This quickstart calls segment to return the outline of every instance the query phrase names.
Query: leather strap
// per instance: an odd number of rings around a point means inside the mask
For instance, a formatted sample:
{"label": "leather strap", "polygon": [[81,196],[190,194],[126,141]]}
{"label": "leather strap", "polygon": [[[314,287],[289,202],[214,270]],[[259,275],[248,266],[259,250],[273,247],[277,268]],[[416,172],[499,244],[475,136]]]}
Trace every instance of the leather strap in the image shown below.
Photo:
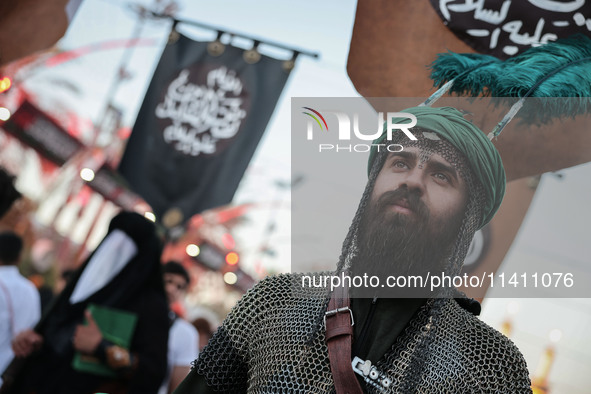
{"label": "leather strap", "polygon": [[330,364],[336,391],[337,394],[362,394],[363,392],[354,372],[351,363],[351,353],[353,334],[353,328],[354,322],[348,295],[348,286],[336,288],[333,292],[325,316],[325,324],[326,330],[325,335],[329,353]]}

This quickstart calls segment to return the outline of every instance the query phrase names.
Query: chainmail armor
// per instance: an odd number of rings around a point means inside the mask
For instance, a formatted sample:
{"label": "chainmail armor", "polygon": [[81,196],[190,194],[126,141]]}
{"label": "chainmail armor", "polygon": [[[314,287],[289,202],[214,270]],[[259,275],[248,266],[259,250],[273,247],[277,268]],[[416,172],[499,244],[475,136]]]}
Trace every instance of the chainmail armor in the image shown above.
{"label": "chainmail armor", "polygon": [[[265,279],[247,293],[234,308],[195,363],[196,372],[204,376],[211,387],[224,393],[334,393],[334,388],[323,329],[317,331],[311,343],[306,343],[315,317],[324,311],[325,290],[317,288],[301,289],[301,274],[286,274]],[[432,299],[421,308],[377,366],[391,378],[393,383],[389,391],[378,391],[370,387],[368,393],[530,393],[530,383],[524,359],[511,341],[462,308],[452,298]],[[308,297],[302,297],[301,291],[307,292]]]}
{"label": "chainmail armor", "polygon": [[[324,333],[323,318],[331,294],[324,288],[302,288],[302,274],[286,274],[265,279],[249,291],[233,309],[195,363],[195,372],[204,376],[209,386],[219,392],[276,393],[334,393],[334,388]],[[366,387],[369,393],[531,393],[527,367],[522,355],[511,341],[458,305],[452,297],[458,293],[453,289],[443,289],[437,298],[430,299],[414,316],[386,354],[375,365],[393,381],[389,388]],[[479,225],[485,198],[483,187],[476,179],[463,155],[446,140],[433,140],[430,131],[414,128],[413,133],[419,141],[410,141],[400,132],[390,143],[399,143],[406,147],[416,146],[422,149],[421,159],[426,160],[433,153],[439,154],[452,165],[466,183],[469,197],[465,214],[455,243],[450,255],[443,259],[446,274],[455,275],[459,273],[473,236]],[[374,161],[366,188],[344,242],[335,274],[348,270],[356,250],[357,229],[368,204],[377,177],[387,156],[387,151],[383,148]],[[309,275],[327,275],[332,273],[315,273]]]}

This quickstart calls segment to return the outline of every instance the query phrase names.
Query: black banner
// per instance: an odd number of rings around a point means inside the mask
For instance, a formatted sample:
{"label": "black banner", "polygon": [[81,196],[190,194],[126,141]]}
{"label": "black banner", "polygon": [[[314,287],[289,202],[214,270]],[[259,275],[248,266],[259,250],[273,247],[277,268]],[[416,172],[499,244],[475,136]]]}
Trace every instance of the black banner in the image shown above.
{"label": "black banner", "polygon": [[142,202],[140,198],[129,190],[125,184],[126,183],[117,172],[107,165],[102,165],[95,173],[93,180],[89,182],[89,186],[105,198],[111,201],[115,204],[127,210],[133,210],[138,202]]}
{"label": "black banner", "polygon": [[4,129],[12,134],[29,146],[54,163],[60,166],[64,164],[76,154],[84,146],[81,142],[71,135],[43,112],[30,102],[24,101],[21,105],[14,113],[4,124],[0,124]]}
{"label": "black banner", "polygon": [[223,205],[230,202],[263,133],[289,74],[282,66],[286,62],[263,56],[253,63],[257,56],[244,58],[245,50],[227,45],[221,54],[214,56],[208,52],[208,43],[194,41],[181,35],[179,39],[166,47],[154,75],[139,113],[119,168],[134,190],[151,205],[159,221],[170,227],[204,210]]}
{"label": "black banner", "polygon": [[591,36],[591,2],[584,0],[530,0],[526,1],[468,0],[430,0],[431,4],[448,28],[462,40],[478,52],[490,54],[503,59],[516,55],[532,46],[537,46],[579,33]]}

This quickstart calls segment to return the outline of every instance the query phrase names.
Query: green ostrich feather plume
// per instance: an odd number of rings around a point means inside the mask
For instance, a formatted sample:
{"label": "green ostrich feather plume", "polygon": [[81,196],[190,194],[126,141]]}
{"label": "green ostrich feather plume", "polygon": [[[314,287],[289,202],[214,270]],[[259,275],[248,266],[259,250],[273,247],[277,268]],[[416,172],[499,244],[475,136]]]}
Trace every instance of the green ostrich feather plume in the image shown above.
{"label": "green ostrich feather plume", "polygon": [[498,97],[523,97],[540,81],[549,75],[529,96],[534,97],[591,97],[591,63],[577,61],[591,57],[591,38],[581,35],[577,35],[569,38],[559,40],[542,46],[531,48],[519,55],[505,61],[502,66],[502,74],[489,88],[492,95]]}
{"label": "green ostrich feather plume", "polygon": [[[525,121],[532,123],[544,123],[556,117],[571,116],[591,112],[591,38],[578,34],[573,36],[540,46],[531,48],[521,54],[502,62],[494,62],[478,66],[477,64],[487,63],[481,55],[448,53],[439,55],[435,62],[431,65],[432,71],[431,77],[437,86],[453,80],[452,92],[472,96],[480,95],[507,98],[522,98],[531,97],[540,99],[520,100],[519,109],[502,122],[504,126],[516,114]],[[502,127],[496,129],[495,136],[499,134]]]}
{"label": "green ostrich feather plume", "polygon": [[492,56],[477,54],[458,54],[451,52],[437,54],[437,59],[430,65],[431,73],[431,78],[434,82],[434,86],[441,88],[445,83],[453,80],[453,84],[449,91],[450,93],[465,94],[472,96],[477,96],[482,94],[486,94],[488,87],[494,84],[498,75],[498,69],[502,61]]}
{"label": "green ostrich feather plume", "polygon": [[581,35],[577,35],[538,47],[532,48],[519,55],[504,62],[502,69],[502,76],[497,79],[496,83],[489,87],[491,95],[497,97],[530,97],[541,98],[537,100],[529,100],[520,112],[519,117],[529,122],[544,123],[556,117],[565,116],[574,116],[591,111],[591,38]]}

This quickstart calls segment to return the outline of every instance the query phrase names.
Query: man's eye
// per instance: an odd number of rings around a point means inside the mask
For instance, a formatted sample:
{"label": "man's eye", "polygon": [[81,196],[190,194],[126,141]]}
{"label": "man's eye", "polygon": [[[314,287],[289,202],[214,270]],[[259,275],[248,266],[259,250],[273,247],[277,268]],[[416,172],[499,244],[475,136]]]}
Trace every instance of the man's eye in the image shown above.
{"label": "man's eye", "polygon": [[408,165],[403,161],[398,160],[398,161],[393,162],[392,166],[396,168],[403,169],[408,168]]}
{"label": "man's eye", "polygon": [[434,177],[441,181],[445,182],[450,183],[450,177],[443,173],[436,173],[435,172]]}

